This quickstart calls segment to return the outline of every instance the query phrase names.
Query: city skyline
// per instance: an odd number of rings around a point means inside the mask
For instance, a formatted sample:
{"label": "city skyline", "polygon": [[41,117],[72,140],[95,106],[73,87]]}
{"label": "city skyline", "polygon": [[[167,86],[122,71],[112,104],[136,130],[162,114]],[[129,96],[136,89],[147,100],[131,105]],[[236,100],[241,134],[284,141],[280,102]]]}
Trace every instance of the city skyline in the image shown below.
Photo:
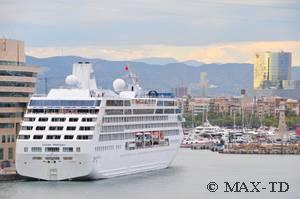
{"label": "city skyline", "polygon": [[[6,38],[16,38],[26,40],[26,54],[38,57],[45,57],[61,55],[79,55],[85,57],[113,60],[128,60],[149,57],[170,57],[180,60],[196,60],[207,63],[218,63],[239,62],[252,63],[254,54],[266,51],[287,51],[293,53],[293,66],[300,66],[300,31],[299,12],[300,6],[298,1],[294,0],[282,1],[284,0],[272,1],[268,0],[247,2],[235,0],[201,1],[146,1],[141,2],[130,0],[119,2],[93,1],[78,1],[74,4],[67,0],[41,1],[30,0],[25,2],[3,0],[1,4],[2,10],[0,20],[0,34]],[[22,12],[22,18],[17,14]]]}

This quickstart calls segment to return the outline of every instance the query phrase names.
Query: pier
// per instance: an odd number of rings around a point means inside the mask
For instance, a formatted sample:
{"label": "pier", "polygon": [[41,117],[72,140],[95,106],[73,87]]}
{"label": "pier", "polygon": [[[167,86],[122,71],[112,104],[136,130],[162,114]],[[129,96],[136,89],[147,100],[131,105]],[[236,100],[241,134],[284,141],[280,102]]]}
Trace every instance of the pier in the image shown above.
{"label": "pier", "polygon": [[274,144],[260,144],[256,143],[238,144],[230,144],[222,145],[210,143],[206,143],[208,144],[194,144],[189,147],[193,150],[208,150],[225,154],[273,154],[300,155],[300,143],[294,144],[282,144],[278,143]]}
{"label": "pier", "polygon": [[294,144],[289,143],[288,145],[287,143],[263,144],[250,143],[248,144],[230,144],[226,146],[224,150],[219,152],[226,154],[285,154],[296,155],[300,155],[300,143]]}

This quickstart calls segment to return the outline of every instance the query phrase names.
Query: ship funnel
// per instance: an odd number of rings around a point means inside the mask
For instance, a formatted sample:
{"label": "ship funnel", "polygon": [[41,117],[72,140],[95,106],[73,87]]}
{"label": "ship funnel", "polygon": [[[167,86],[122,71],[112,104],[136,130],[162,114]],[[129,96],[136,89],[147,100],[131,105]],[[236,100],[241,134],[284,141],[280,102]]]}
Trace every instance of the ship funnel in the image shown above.
{"label": "ship funnel", "polygon": [[74,85],[76,84],[79,88],[83,89],[96,90],[97,88],[95,76],[95,74],[92,66],[93,65],[88,62],[79,62],[73,64],[73,69],[72,74],[67,77],[66,79],[66,83],[69,85]]}

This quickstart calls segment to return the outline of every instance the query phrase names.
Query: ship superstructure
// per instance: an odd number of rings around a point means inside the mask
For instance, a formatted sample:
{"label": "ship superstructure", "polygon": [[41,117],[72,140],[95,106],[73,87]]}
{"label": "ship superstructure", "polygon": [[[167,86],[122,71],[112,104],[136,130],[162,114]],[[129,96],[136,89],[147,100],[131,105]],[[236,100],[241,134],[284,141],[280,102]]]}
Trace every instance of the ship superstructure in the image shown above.
{"label": "ship superstructure", "polygon": [[128,68],[127,82],[123,79],[116,79],[113,83],[114,90],[97,89],[95,77],[91,64],[79,62],[73,65],[73,73],[66,78],[68,88],[52,89],[47,96],[35,96],[31,98],[17,139],[16,162],[17,171],[21,175],[44,180],[61,180],[81,178],[90,178],[94,179],[111,177],[165,168],[170,165],[175,156],[183,137],[181,122],[182,118],[180,111],[176,105],[176,101],[170,93],[159,93],[155,91],[144,92],[139,84],[135,75]]}

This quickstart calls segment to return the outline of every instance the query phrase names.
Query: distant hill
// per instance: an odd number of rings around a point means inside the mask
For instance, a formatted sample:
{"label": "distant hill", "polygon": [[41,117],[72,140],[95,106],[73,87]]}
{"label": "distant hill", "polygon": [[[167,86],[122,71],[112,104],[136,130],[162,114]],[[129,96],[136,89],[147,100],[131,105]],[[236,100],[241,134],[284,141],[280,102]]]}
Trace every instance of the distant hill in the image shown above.
{"label": "distant hill", "polygon": [[[200,78],[200,72],[206,72],[209,85],[213,85],[208,90],[208,95],[228,95],[239,94],[240,89],[245,89],[250,92],[251,91],[253,75],[253,66],[250,64],[239,63],[217,64],[204,64],[198,67],[189,66],[183,63],[172,63],[164,65],[147,64],[140,62],[116,61],[111,61],[99,59],[89,59],[73,56],[64,56],[44,58],[38,58],[27,56],[27,64],[41,67],[41,72],[39,75],[38,87],[37,91],[40,93],[44,92],[45,86],[45,77],[47,77],[48,89],[55,87],[63,86],[65,77],[72,72],[72,64],[79,61],[88,61],[92,63],[96,74],[98,87],[111,88],[114,79],[124,76],[126,72],[123,67],[127,64],[129,64],[131,68],[139,77],[142,86],[146,89],[153,89],[161,91],[170,91],[172,87],[194,85],[194,87],[198,87]],[[300,79],[300,67],[294,68],[293,69],[293,77],[295,78]],[[200,93],[198,88],[193,91]]]}
{"label": "distant hill", "polygon": [[175,63],[181,63],[185,64],[189,66],[200,66],[204,64],[205,63],[194,60],[179,61],[173,58],[167,58],[155,57],[151,57],[149,58],[145,58],[130,60],[133,62],[142,62],[147,64],[156,65],[163,65]]}
{"label": "distant hill", "polygon": [[133,62],[142,62],[147,64],[158,65],[164,65],[172,63],[176,63],[178,62],[177,60],[173,58],[155,57],[151,57],[147,58],[143,58],[131,60]]}
{"label": "distant hill", "polygon": [[194,60],[189,60],[182,62],[183,63],[190,66],[194,66],[197,67],[202,65],[205,64],[205,63]]}

